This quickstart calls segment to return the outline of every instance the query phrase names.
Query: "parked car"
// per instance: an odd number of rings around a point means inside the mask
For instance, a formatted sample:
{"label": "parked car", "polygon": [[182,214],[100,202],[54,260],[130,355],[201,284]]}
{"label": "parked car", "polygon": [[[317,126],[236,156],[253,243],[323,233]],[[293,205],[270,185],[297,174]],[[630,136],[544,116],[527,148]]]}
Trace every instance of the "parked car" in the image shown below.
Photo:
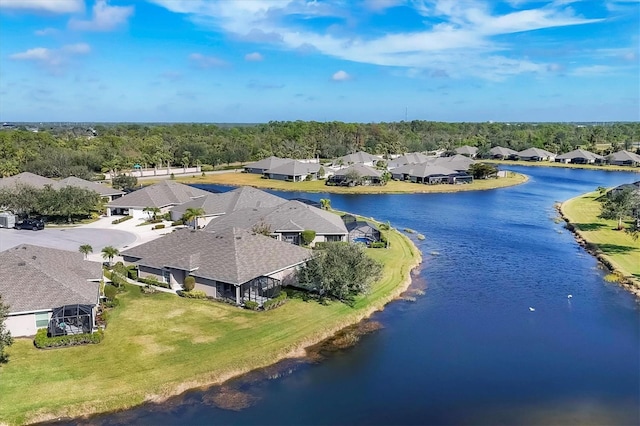
{"label": "parked car", "polygon": [[45,226],[44,221],[39,219],[24,219],[15,223],[15,229],[24,229],[37,231],[38,230],[43,230]]}

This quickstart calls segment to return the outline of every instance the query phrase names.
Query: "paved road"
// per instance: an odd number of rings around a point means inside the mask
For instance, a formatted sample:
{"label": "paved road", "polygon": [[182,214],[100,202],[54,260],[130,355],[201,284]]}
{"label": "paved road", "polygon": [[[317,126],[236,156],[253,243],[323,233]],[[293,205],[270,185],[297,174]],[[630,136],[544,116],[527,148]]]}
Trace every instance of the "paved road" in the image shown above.
{"label": "paved road", "polygon": [[78,227],[80,228],[49,228],[39,231],[7,229],[0,229],[0,252],[23,243],[72,251],[78,251],[79,246],[83,244],[89,244],[92,246],[94,255],[99,254],[102,248],[109,245],[122,248],[136,241],[136,235],[130,232],[120,230]]}

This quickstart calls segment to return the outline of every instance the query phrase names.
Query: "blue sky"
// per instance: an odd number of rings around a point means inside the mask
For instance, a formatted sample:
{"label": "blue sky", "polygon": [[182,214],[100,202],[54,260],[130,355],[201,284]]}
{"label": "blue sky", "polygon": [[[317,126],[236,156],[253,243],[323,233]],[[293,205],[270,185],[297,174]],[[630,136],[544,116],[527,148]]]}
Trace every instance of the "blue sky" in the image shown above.
{"label": "blue sky", "polygon": [[511,0],[495,1],[465,0],[222,0],[0,0],[0,121],[201,122],[264,122],[274,120],[298,120],[374,122],[408,120],[464,121],[640,121],[640,73],[639,68],[640,0],[546,1]]}

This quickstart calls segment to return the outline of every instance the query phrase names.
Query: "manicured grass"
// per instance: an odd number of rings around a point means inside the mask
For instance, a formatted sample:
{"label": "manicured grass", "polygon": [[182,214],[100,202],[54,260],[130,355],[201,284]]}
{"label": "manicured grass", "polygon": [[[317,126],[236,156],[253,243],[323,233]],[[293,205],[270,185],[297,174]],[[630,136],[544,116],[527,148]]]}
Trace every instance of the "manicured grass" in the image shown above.
{"label": "manicured grass", "polygon": [[639,167],[608,165],[595,165],[587,164],[583,165],[579,164],[569,164],[546,161],[521,161],[503,160],[483,159],[482,162],[505,165],[529,166],[538,167],[552,167],[569,168],[586,169],[612,171],[627,171],[640,173],[640,167]]}
{"label": "manicured grass", "polygon": [[102,344],[51,350],[37,350],[30,339],[17,339],[8,351],[10,361],[0,367],[0,423],[18,424],[64,416],[71,416],[122,409],[182,392],[190,388],[212,384],[246,371],[271,364],[285,356],[301,352],[302,348],[330,336],[336,331],[369,315],[400,293],[409,278],[410,269],[421,260],[419,251],[406,237],[397,232],[388,232],[391,247],[387,249],[367,249],[370,256],[384,263],[383,276],[368,295],[359,298],[353,308],[335,302],[325,306],[295,299],[272,311],[254,312],[215,302],[180,298],[169,294],[142,295],[137,287],[128,287],[126,293],[120,295],[121,304],[113,312]]}
{"label": "manicured grass", "polygon": [[636,285],[640,285],[640,239],[635,240],[626,232],[617,230],[617,221],[597,218],[601,212],[601,205],[596,199],[601,196],[598,192],[592,192],[569,200],[562,204],[562,212],[579,234],[586,242],[596,245],[598,250],[613,266],[627,277],[634,280]]}
{"label": "manicured grass", "polygon": [[324,180],[297,182],[289,182],[271,179],[263,179],[261,175],[237,172],[193,177],[182,178],[176,179],[183,183],[212,184],[235,186],[250,186],[261,188],[288,191],[321,192],[347,194],[411,193],[435,193],[483,190],[512,186],[526,182],[528,178],[522,174],[510,172],[506,178],[477,180],[470,184],[448,185],[450,184],[429,185],[406,182],[392,181],[383,186],[362,186],[352,187],[326,186]]}

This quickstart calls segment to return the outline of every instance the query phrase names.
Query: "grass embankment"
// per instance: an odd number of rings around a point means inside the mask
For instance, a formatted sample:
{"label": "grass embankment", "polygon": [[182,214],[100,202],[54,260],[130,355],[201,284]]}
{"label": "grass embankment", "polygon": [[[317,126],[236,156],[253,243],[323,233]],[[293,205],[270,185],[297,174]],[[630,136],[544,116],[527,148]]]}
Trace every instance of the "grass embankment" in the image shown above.
{"label": "grass embankment", "polygon": [[102,344],[51,350],[37,350],[30,339],[17,339],[8,351],[10,361],[0,367],[0,423],[19,424],[65,416],[77,417],[86,414],[124,409],[152,400],[161,400],[189,389],[221,382],[233,376],[271,364],[282,358],[304,354],[303,348],[329,337],[337,331],[366,317],[400,294],[410,283],[410,270],[420,262],[420,252],[410,240],[398,232],[389,232],[390,249],[367,249],[370,255],[384,264],[383,275],[367,296],[359,298],[353,308],[335,302],[325,306],[295,299],[272,311],[254,312],[215,302],[180,298],[169,294],[142,295],[137,287],[130,287],[126,293],[120,295],[121,304],[113,312]]}
{"label": "grass embankment", "polygon": [[251,186],[259,188],[286,191],[321,192],[345,194],[371,194],[394,193],[443,193],[492,189],[513,186],[526,182],[528,178],[524,175],[510,171],[507,177],[495,179],[477,180],[470,184],[451,185],[447,184],[431,185],[397,181],[389,181],[385,186],[367,186],[345,187],[325,185],[325,180],[297,182],[289,182],[271,179],[263,179],[259,174],[241,173],[237,172],[193,177],[178,178],[177,180],[183,183],[200,184],[213,184],[233,186]]}
{"label": "grass embankment", "polygon": [[546,161],[523,161],[483,159],[482,162],[504,165],[508,166],[511,165],[541,167],[552,167],[567,168],[584,169],[608,171],[624,171],[640,173],[640,167],[608,165],[578,164],[570,164]]}
{"label": "grass embankment", "polygon": [[593,192],[568,200],[562,204],[561,211],[566,220],[574,227],[574,231],[583,239],[590,251],[610,265],[615,270],[620,272],[636,289],[640,291],[640,239],[634,240],[630,234],[617,230],[617,221],[602,219],[598,217],[601,212],[601,206],[597,198],[601,196],[598,192]]}

